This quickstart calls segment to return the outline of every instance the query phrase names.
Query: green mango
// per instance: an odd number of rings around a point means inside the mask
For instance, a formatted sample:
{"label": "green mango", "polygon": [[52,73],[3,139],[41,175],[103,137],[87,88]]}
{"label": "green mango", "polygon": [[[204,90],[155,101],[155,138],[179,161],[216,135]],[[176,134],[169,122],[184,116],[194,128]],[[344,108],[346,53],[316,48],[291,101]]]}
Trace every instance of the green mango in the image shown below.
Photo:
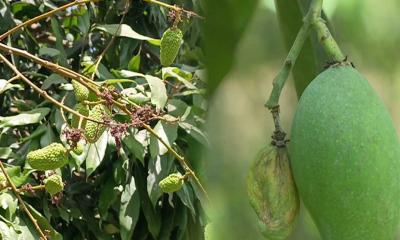
{"label": "green mango", "polygon": [[394,239],[396,230],[399,226],[400,194],[400,147],[398,137],[390,115],[381,100],[363,77],[353,68],[349,66],[336,66],[328,69],[316,77],[306,89],[300,99],[295,115],[292,127],[289,151],[293,173],[299,193],[317,226],[323,239],[328,240],[387,240]]}

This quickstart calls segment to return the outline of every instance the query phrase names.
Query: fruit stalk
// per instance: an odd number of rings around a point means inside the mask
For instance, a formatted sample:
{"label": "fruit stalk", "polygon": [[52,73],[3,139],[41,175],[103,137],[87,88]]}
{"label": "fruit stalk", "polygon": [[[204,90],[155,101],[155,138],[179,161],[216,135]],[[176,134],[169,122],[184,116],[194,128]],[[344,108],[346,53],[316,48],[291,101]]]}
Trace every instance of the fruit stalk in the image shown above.
{"label": "fruit stalk", "polygon": [[271,110],[278,106],[280,94],[281,94],[283,87],[303,47],[305,42],[309,36],[310,28],[316,31],[318,39],[328,56],[335,62],[341,62],[345,60],[345,57],[330,32],[324,21],[321,17],[322,5],[322,0],[312,0],[309,11],[304,19],[303,24],[289,52],[283,65],[273,81],[273,87],[269,99],[264,106]]}

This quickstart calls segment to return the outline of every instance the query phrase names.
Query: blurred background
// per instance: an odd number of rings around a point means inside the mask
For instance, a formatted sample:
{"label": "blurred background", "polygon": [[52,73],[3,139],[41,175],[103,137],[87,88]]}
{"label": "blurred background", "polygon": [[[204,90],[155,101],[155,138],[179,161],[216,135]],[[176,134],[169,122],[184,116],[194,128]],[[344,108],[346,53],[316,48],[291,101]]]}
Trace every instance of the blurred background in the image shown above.
{"label": "blurred background", "polygon": [[[206,161],[208,185],[213,201],[209,216],[212,221],[209,231],[212,239],[263,239],[258,229],[257,218],[249,204],[246,193],[246,177],[249,166],[259,149],[269,141],[273,126],[270,114],[263,106],[270,92],[273,78],[278,71],[286,55],[286,51],[277,19],[273,0],[263,0],[258,3],[257,9],[239,44],[233,69],[218,89],[211,103],[208,119],[210,140],[212,148]],[[372,0],[326,0],[324,4],[324,9],[332,25],[336,39],[343,51],[367,79],[383,100],[390,112],[400,134],[400,26],[400,2],[396,0],[388,0],[384,2]],[[281,98],[281,113],[284,129],[289,133],[292,118],[297,104],[297,98],[292,81],[288,80]],[[294,233],[290,239],[320,239],[318,232],[303,207]]]}

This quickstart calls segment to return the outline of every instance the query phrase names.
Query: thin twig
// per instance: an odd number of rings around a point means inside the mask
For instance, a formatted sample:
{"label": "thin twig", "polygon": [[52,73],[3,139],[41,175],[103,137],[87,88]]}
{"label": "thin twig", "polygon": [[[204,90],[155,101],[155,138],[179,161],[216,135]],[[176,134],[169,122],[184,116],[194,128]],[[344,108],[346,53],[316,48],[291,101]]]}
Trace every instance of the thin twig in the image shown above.
{"label": "thin twig", "polygon": [[102,124],[104,124],[104,123],[88,117],[83,115],[76,111],[62,104],[55,99],[50,96],[47,92],[41,89],[33,83],[18,70],[9,60],[3,56],[5,55],[0,54],[0,59],[6,63],[14,72],[17,76],[31,87],[42,96],[46,99],[60,108],[62,108],[71,113],[87,120]]}
{"label": "thin twig", "polygon": [[192,11],[186,10],[182,8],[175,5],[171,5],[157,0],[143,0],[146,2],[159,5],[160,6],[170,9],[171,9],[178,12],[183,12],[187,14],[189,16],[193,16],[204,20],[205,18],[202,16]]}
{"label": "thin twig", "polygon": [[50,11],[28,20],[20,24],[19,24],[13,28],[1,35],[0,36],[0,41],[4,39],[8,36],[14,33],[20,29],[28,25],[30,25],[39,21],[43,19],[51,16],[58,12],[60,12],[72,6],[89,2],[94,1],[92,0],[77,0],[70,3],[64,5],[58,8],[54,9]]}
{"label": "thin twig", "polygon": [[[121,28],[123,22],[124,22],[126,15],[128,11],[127,11],[130,5],[130,1],[126,1],[125,5],[124,10],[123,16],[122,16],[117,29],[113,35],[111,39],[105,48],[101,53],[96,60],[94,64],[94,68],[93,72],[91,76],[91,79],[94,80],[94,76],[96,72],[101,61],[105,54],[114,42],[117,35]],[[93,67],[93,64],[92,65]]]}
{"label": "thin twig", "polygon": [[28,216],[34,225],[39,234],[41,238],[41,239],[45,240],[47,239],[37,222],[37,221],[30,212],[25,204],[25,203],[19,194],[18,190],[12,181],[10,177],[6,171],[3,165],[2,161],[0,161],[0,167],[3,173],[7,180],[9,185],[11,186],[12,190],[17,198],[22,208]]}

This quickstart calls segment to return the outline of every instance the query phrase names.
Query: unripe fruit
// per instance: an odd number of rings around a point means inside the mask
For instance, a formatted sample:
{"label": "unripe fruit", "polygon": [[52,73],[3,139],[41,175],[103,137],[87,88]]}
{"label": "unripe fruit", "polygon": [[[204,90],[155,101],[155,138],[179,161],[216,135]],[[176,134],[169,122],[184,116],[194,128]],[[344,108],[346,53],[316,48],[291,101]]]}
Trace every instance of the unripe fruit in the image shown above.
{"label": "unripe fruit", "polygon": [[62,191],[63,191],[64,185],[64,184],[60,175],[54,174],[45,179],[44,182],[46,191],[52,195],[53,195]]}
{"label": "unripe fruit", "polygon": [[79,102],[84,102],[82,101],[88,100],[90,91],[89,90],[89,89],[77,81],[76,80],[72,80],[72,83],[76,99]]}
{"label": "unripe fruit", "polygon": [[6,178],[4,174],[2,173],[0,173],[0,190],[1,190],[8,186],[8,183]]}
{"label": "unripe fruit", "polygon": [[[88,120],[85,127],[85,132],[84,132],[86,139],[89,143],[95,143],[103,133],[106,129],[107,127],[106,125],[95,122]],[[97,121],[102,122],[104,121],[104,118],[110,115],[110,111],[103,105],[99,104],[93,107],[89,112],[88,117]]]}
{"label": "unripe fruit", "polygon": [[181,189],[184,183],[183,177],[178,173],[175,173],[171,174],[159,182],[159,186],[163,192],[168,193],[176,192],[177,191]]}
{"label": "unripe fruit", "polygon": [[[89,112],[89,110],[87,106],[83,104],[79,103],[75,106],[75,110],[81,114],[85,116],[88,116]],[[73,114],[71,121],[71,127],[74,128],[79,128],[79,123],[80,119],[78,116],[74,115]],[[80,128],[85,128],[86,122],[87,121],[86,119],[82,119],[82,120]]]}
{"label": "unripe fruit", "polygon": [[84,146],[82,145],[83,144],[78,142],[76,146],[73,150],[73,151],[76,155],[80,155],[82,154],[84,150]]}
{"label": "unripe fruit", "polygon": [[289,150],[293,172],[300,195],[309,211],[319,230],[323,239],[342,240],[384,240],[395,239],[395,233],[398,228],[400,213],[400,146],[395,128],[389,114],[381,100],[363,77],[354,69],[348,66],[339,66],[327,70],[320,74],[306,89],[300,99],[293,123]]}
{"label": "unripe fruit", "polygon": [[176,27],[171,27],[166,30],[163,34],[163,35],[161,39],[160,50],[160,59],[161,63],[163,66],[167,66],[171,65],[174,61],[179,51],[182,42],[183,36],[183,35],[180,29]]}
{"label": "unripe fruit", "polygon": [[31,167],[38,170],[42,171],[49,170],[53,170],[61,167],[68,163],[67,151],[63,145],[59,143],[53,143],[43,148],[27,153],[27,160]]}
{"label": "unripe fruit", "polygon": [[256,160],[250,169],[247,180],[247,189],[250,202],[260,221],[262,232],[266,239],[273,240],[286,240],[292,232],[295,225],[295,221],[299,211],[299,199],[298,195],[290,167],[286,148],[282,147],[278,148],[274,146],[268,146],[261,150]]}

